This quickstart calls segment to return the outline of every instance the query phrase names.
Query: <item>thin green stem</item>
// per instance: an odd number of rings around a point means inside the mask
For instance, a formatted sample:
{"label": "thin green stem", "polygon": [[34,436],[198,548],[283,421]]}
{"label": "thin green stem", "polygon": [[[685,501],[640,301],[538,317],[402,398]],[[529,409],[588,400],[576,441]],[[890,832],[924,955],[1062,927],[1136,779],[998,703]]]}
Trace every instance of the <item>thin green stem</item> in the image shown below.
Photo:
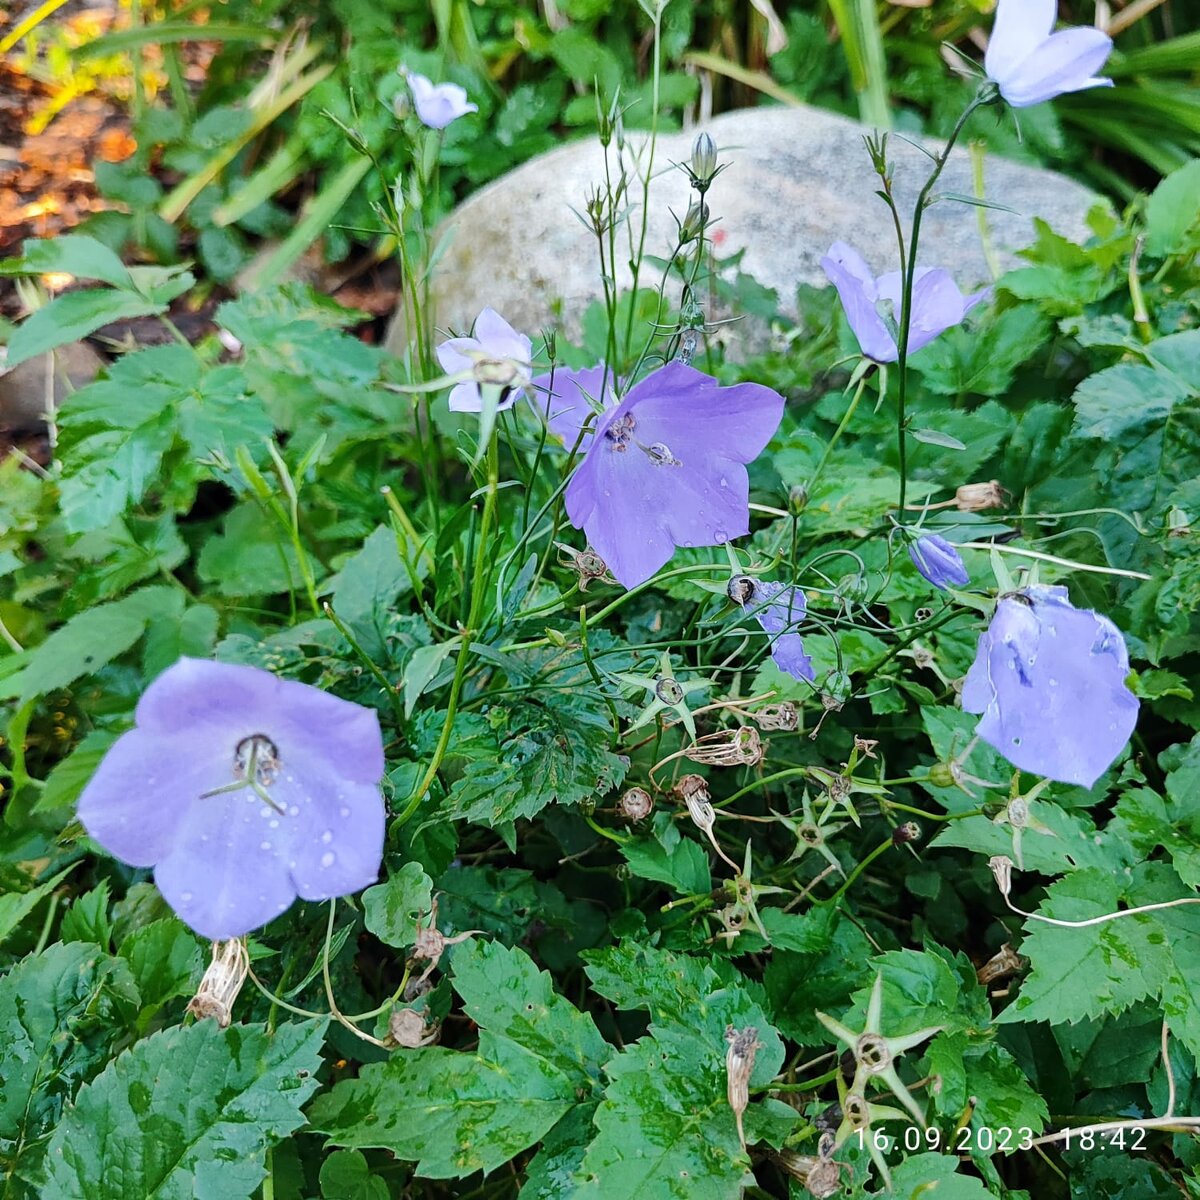
{"label": "thin green stem", "polygon": [[885,841],[881,843],[860,862],[855,867],[835,894],[827,900],[819,903],[830,905],[836,905],[852,885],[866,870],[872,863],[894,845],[890,835]]}

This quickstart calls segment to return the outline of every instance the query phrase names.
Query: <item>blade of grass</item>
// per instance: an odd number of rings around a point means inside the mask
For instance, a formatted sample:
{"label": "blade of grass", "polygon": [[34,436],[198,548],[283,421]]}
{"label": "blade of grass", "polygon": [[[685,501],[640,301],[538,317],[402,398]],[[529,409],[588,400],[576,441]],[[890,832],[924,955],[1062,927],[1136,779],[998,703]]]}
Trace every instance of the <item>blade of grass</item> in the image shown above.
{"label": "blade of grass", "polygon": [[227,200],[212,211],[212,220],[215,225],[225,226],[237,221],[288,186],[308,168],[303,139],[293,134],[263,166],[237,187]]}
{"label": "blade of grass", "polygon": [[771,97],[790,107],[804,107],[804,102],[779,84],[764,72],[752,70],[731,62],[717,55],[706,52],[696,51],[685,54],[682,59],[683,63],[724,76]]}

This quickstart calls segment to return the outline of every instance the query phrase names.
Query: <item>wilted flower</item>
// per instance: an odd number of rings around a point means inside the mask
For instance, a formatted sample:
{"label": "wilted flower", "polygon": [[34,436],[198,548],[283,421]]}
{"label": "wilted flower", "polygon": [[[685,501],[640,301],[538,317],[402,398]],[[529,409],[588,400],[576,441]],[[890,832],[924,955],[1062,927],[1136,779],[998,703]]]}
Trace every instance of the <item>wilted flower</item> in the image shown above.
{"label": "wilted flower", "polygon": [[919,573],[929,582],[943,591],[949,586],[965,586],[969,581],[969,576],[958,550],[939,534],[926,534],[909,543],[909,554]]}
{"label": "wilted flower", "polygon": [[617,405],[613,391],[615,376],[600,363],[590,368],[576,369],[558,368],[552,373],[541,374],[532,380],[529,395],[530,402],[546,422],[551,432],[559,438],[567,449],[573,449],[578,441],[581,452],[592,443],[593,430],[583,428],[593,413]]}
{"label": "wilted flower", "polygon": [[639,787],[633,787],[626,790],[619,799],[617,805],[618,815],[624,820],[632,824],[648,819],[654,808],[654,799],[646,789]]}
{"label": "wilted flower", "polygon": [[497,385],[503,389],[496,410],[508,409],[531,383],[532,345],[529,338],[516,332],[493,308],[485,307],[474,322],[474,336],[449,339],[435,348],[440,364],[448,374],[460,376],[468,372],[473,378],[456,383],[449,395],[450,411],[481,412],[484,405],[479,385]]}
{"label": "wilted flower", "polygon": [[429,964],[415,982],[424,983],[437,967],[446,948],[460,943],[482,932],[481,930],[468,930],[451,937],[446,937],[437,929],[437,897],[432,900],[427,926],[419,919],[415,932],[413,956],[414,960],[429,959]]}
{"label": "wilted flower", "polygon": [[802,591],[793,586],[770,581],[757,580],[749,576],[736,576],[727,587],[729,597],[757,620],[763,630],[771,636],[770,653],[780,670],[796,678],[811,681],[816,677],[810,657],[804,651],[801,636],[793,631],[806,615],[806,602]]}
{"label": "wilted flower", "polygon": [[997,480],[985,482],[961,485],[956,489],[955,506],[960,511],[971,512],[994,508],[1002,508],[1006,505],[1005,492]]}
{"label": "wilted flower", "polygon": [[389,1017],[387,1035],[384,1043],[390,1047],[414,1049],[434,1044],[439,1040],[441,1029],[441,1022],[436,1020],[428,1020],[425,1014],[414,1009],[401,1007],[393,1009]]}
{"label": "wilted flower", "polygon": [[617,582],[611,575],[604,561],[591,549],[580,551],[564,543],[554,542],[555,547],[563,554],[558,565],[576,572],[578,577],[578,588],[581,593],[586,592],[590,584],[597,581],[612,584]]}
{"label": "wilted flower", "polygon": [[727,1084],[727,1100],[734,1113],[740,1142],[745,1148],[745,1137],[743,1125],[743,1115],[749,1103],[749,1081],[752,1075],[757,1052],[763,1046],[757,1039],[758,1030],[753,1025],[737,1031],[733,1025],[728,1025],[725,1031],[725,1039],[728,1044],[726,1060]]}
{"label": "wilted flower", "polygon": [[584,458],[565,490],[566,509],[574,526],[585,530],[591,543],[623,586],[629,589],[648,580],[673,555],[675,547],[720,545],[749,531],[748,478],[745,465],[757,457],[775,431],[782,416],[783,396],[755,382],[720,388],[714,379],[680,362],[670,362],[634,386],[618,404],[601,415]]}
{"label": "wilted flower", "polygon": [[1066,587],[1033,586],[1001,597],[988,629],[980,636],[976,657],[961,692],[964,711],[983,714],[975,733],[1023,771],[1091,788],[1125,746],[1136,722],[1139,702],[1124,684],[1129,668],[1128,653],[1120,631],[1107,617],[1071,606]]}
{"label": "wilted flower", "polygon": [[[893,324],[898,329],[902,307],[903,277],[900,271],[887,272],[876,279],[857,250],[843,242],[835,242],[821,261],[822,269],[836,288],[848,321],[864,355],[878,363],[894,362],[898,357],[896,334],[881,314],[881,305],[890,305]],[[915,273],[912,297],[912,311],[907,350],[911,354],[924,347],[946,329],[959,324],[967,313],[990,294],[989,288],[965,298],[948,272],[940,268],[918,267]]]}
{"label": "wilted flower", "polygon": [[77,814],[90,836],[110,853],[136,867],[155,867],[155,881],[173,911],[204,937],[218,941],[239,937],[278,916],[297,898],[323,900],[355,892],[376,881],[382,855],[385,811],[379,788],[385,762],[378,719],[373,711],[254,667],[183,658],[153,681],[137,705],[135,726],[112,745],[80,797]]}
{"label": "wilted flower", "polygon": [[233,938],[223,942],[213,942],[212,957],[194,997],[189,1001],[186,1011],[201,1019],[213,1017],[222,1029],[231,1023],[232,1008],[249,973],[249,958],[244,941],[240,938]]}
{"label": "wilted flower", "polygon": [[720,730],[704,736],[681,752],[683,756],[695,762],[707,765],[734,766],[754,765],[761,761],[764,750],[762,742],[757,730],[751,726],[742,726],[735,729]]}
{"label": "wilted flower", "polygon": [[1112,39],[1099,29],[1079,27],[1052,33],[1056,12],[1056,0],[999,0],[993,29],[985,55],[985,68],[988,78],[996,83],[1004,99],[1015,108],[1031,106],[1065,93],[1101,86],[1112,86],[1112,81],[1094,74],[1105,62],[1112,48]]}
{"label": "wilted flower", "polygon": [[441,130],[458,118],[469,113],[478,112],[478,106],[468,101],[465,89],[454,83],[433,84],[428,77],[410,72],[405,75],[418,117],[423,124],[432,129]]}

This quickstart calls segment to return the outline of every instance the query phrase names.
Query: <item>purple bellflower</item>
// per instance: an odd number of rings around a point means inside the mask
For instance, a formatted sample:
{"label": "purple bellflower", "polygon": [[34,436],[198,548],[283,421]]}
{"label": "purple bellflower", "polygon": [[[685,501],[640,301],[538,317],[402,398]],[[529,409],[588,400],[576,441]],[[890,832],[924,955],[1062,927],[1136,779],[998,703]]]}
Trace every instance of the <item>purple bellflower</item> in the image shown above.
{"label": "purple bellflower", "polygon": [[925,534],[909,544],[909,554],[918,572],[930,583],[942,591],[951,586],[962,587],[969,583],[969,576],[958,550],[939,534]]}
{"label": "purple bellflower", "polygon": [[556,368],[554,372],[540,375],[533,379],[529,395],[532,404],[546,422],[551,432],[559,438],[567,449],[573,448],[579,439],[579,449],[585,452],[593,437],[591,429],[581,431],[591,415],[596,411],[594,402],[600,403],[601,409],[615,408],[616,400],[613,391],[614,375],[600,364],[590,368],[576,369]]}
{"label": "purple bellflower", "polygon": [[802,591],[791,585],[759,580],[744,575],[733,577],[727,588],[727,594],[771,636],[770,651],[772,659],[781,671],[797,679],[813,681],[815,674],[811,659],[804,651],[801,637],[795,630],[806,614],[806,602]]}
{"label": "purple bellflower", "polygon": [[985,55],[985,71],[1009,105],[1017,108],[1031,106],[1062,94],[1102,86],[1112,86],[1112,80],[1093,74],[1103,65],[1112,49],[1112,39],[1098,28],[1078,27],[1052,32],[1056,14],[1056,0],[999,0],[993,29]]}
{"label": "purple bellflower", "polygon": [[297,899],[322,900],[359,891],[376,880],[382,857],[385,814],[379,787],[385,762],[378,719],[372,710],[254,667],[183,658],[153,681],[138,702],[135,727],[121,736],[108,751],[80,797],[77,814],[90,836],[110,853],[134,867],[154,867],[156,885],[177,915],[206,939],[223,940],[247,934],[281,914]]}
{"label": "purple bellflower", "polygon": [[[890,302],[893,319],[898,327],[902,304],[903,278],[900,271],[888,272],[876,278],[857,250],[843,242],[835,242],[821,261],[822,269],[836,288],[848,320],[864,356],[878,363],[895,362],[898,357],[896,336],[879,311],[881,303]],[[919,267],[915,272],[908,346],[909,355],[921,349],[946,329],[959,324],[972,308],[990,295],[988,288],[965,298],[948,272],[940,268]]]}
{"label": "purple bellflower", "polygon": [[585,455],[565,491],[566,511],[575,527],[584,529],[591,544],[623,586],[630,589],[646,581],[671,558],[675,548],[718,545],[749,532],[749,482],[745,467],[762,451],[782,420],[783,396],[769,388],[752,382],[721,388],[713,378],[674,360],[637,383],[619,403],[600,415]]}
{"label": "purple bellflower", "polygon": [[532,354],[530,338],[516,332],[509,323],[490,307],[484,307],[474,323],[474,336],[453,338],[437,346],[436,353],[442,368],[450,375],[472,374],[473,378],[456,383],[449,395],[450,411],[481,412],[484,406],[479,384],[498,384],[504,388],[497,406],[498,411],[510,408],[530,383]]}
{"label": "purple bellflower", "polygon": [[1034,586],[1001,596],[988,629],[980,636],[976,658],[967,675],[962,693],[963,710],[982,715],[975,732],[1022,771],[1090,788],[1115,759],[1128,740],[1136,722],[1139,702],[1124,684],[1130,663],[1122,634],[1109,619],[1090,610],[1079,610],[1070,604],[1066,587]]}
{"label": "purple bellflower", "polygon": [[478,112],[478,106],[468,101],[466,90],[457,84],[449,83],[435,84],[426,76],[410,72],[405,75],[418,117],[423,124],[432,129],[441,130],[458,118],[469,113]]}

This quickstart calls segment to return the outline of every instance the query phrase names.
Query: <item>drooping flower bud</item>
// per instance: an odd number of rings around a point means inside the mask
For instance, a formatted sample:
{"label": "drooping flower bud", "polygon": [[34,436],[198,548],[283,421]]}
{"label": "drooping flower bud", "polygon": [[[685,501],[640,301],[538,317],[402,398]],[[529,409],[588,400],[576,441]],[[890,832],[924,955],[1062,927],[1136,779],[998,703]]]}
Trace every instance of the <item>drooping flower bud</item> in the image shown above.
{"label": "drooping flower bud", "polygon": [[741,1145],[745,1147],[743,1116],[749,1101],[748,1087],[757,1052],[763,1044],[757,1041],[757,1028],[752,1026],[738,1031],[730,1024],[726,1029],[725,1036],[728,1046],[726,1061],[728,1102],[734,1113]]}
{"label": "drooping flower bud", "polygon": [[680,225],[678,237],[681,244],[686,245],[702,235],[704,228],[708,223],[710,214],[707,205],[701,201],[694,201],[689,207],[683,221]]}

